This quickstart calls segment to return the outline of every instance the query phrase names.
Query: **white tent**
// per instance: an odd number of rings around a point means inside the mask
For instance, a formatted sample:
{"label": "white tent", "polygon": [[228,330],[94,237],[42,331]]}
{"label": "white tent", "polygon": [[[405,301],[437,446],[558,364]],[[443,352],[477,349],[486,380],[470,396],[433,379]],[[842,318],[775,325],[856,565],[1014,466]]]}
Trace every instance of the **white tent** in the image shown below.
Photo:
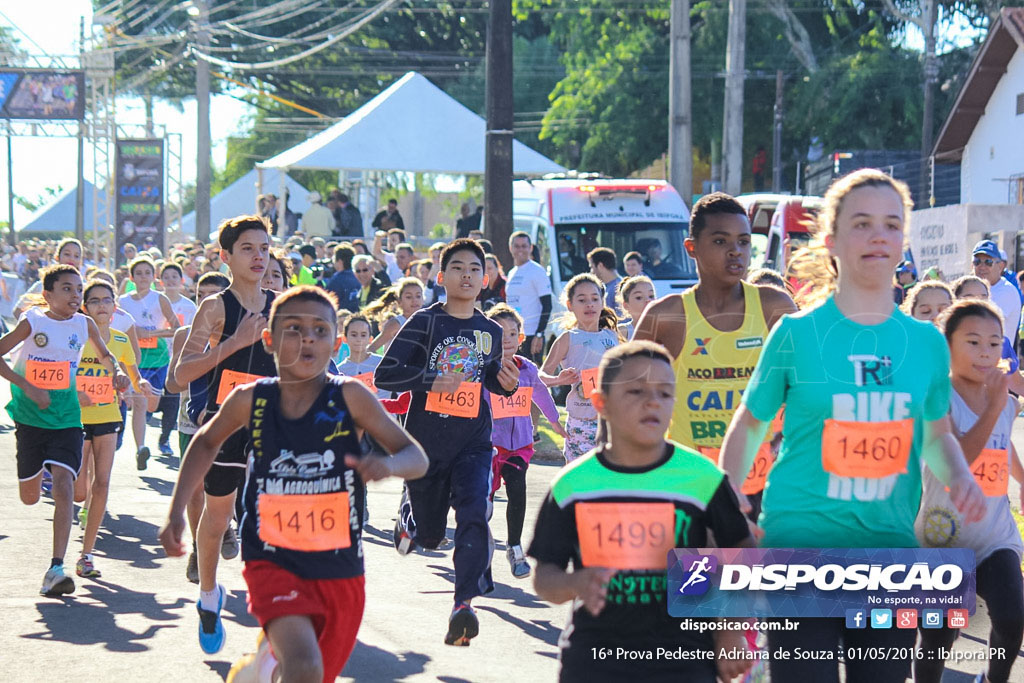
{"label": "white tent", "polygon": [[[27,231],[65,231],[74,233],[76,226],[76,206],[77,186],[63,192],[51,203],[45,207],[41,207],[33,214],[25,225],[16,229]],[[91,236],[91,227],[93,223],[93,194],[94,186],[88,180],[84,180],[84,223],[86,235]]]}
{"label": "white tent", "polygon": [[[409,72],[343,120],[303,142],[257,165],[261,168],[372,171],[395,171],[477,175],[485,173],[485,120],[465,107],[417,72]],[[565,171],[564,168],[518,141],[513,141],[513,167],[515,175],[532,176]]]}
{"label": "white tent", "polygon": [[[217,227],[223,220],[244,214],[253,214],[257,209],[256,199],[259,193],[258,184],[260,171],[252,170],[226,187],[210,200],[210,220],[211,232],[215,232]],[[307,197],[309,191],[285,173],[284,182],[289,194],[289,209],[296,213],[303,213],[309,208]],[[263,180],[263,193],[280,194],[281,173],[275,169],[262,170]],[[195,235],[195,215],[194,211],[182,217],[182,229],[185,234]]]}

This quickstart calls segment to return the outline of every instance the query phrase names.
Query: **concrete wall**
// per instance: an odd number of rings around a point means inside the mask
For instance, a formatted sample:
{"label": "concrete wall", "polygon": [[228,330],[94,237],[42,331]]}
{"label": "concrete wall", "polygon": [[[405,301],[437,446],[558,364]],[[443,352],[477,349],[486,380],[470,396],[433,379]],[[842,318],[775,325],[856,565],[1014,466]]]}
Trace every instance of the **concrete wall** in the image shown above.
{"label": "concrete wall", "polygon": [[1005,204],[1011,201],[1006,179],[1012,176],[1024,174],[1024,115],[1016,114],[1016,97],[1024,91],[1024,48],[1019,48],[1008,64],[1006,73],[1001,78],[986,107],[985,113],[979,121],[964,151],[961,169],[961,201],[965,204]]}

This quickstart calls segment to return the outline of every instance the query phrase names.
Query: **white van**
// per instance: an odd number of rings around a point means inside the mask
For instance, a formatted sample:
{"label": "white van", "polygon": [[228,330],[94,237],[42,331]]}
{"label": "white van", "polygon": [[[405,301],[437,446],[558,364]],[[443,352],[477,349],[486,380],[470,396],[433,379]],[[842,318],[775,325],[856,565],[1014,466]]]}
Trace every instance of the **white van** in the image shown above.
{"label": "white van", "polygon": [[513,185],[514,229],[528,233],[539,251],[539,261],[548,271],[555,296],[554,311],[564,310],[559,300],[566,284],[575,275],[589,270],[586,254],[596,247],[608,247],[617,254],[619,274],[625,275],[622,259],[630,250],[639,252],[644,261],[644,270],[654,281],[657,296],[681,292],[697,282],[696,263],[685,254],[682,243],[688,232],[689,212],[681,197],[665,180],[559,178],[515,181]]}

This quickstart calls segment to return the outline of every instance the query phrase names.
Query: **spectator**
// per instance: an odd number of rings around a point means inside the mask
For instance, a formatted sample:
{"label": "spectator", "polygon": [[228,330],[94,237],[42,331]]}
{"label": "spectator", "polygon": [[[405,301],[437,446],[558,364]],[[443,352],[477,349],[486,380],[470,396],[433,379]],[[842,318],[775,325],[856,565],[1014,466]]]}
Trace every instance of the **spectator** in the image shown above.
{"label": "spectator", "polygon": [[515,266],[509,271],[506,286],[506,300],[523,318],[523,331],[525,338],[517,353],[537,363],[541,362],[544,343],[544,333],[552,308],[552,293],[550,281],[546,270],[536,261],[531,260],[532,248],[530,236],[522,231],[516,231],[511,235],[509,243]]}
{"label": "spectator", "polygon": [[325,284],[325,289],[334,293],[338,300],[340,309],[347,310],[351,312],[359,312],[359,294],[362,286],[352,270],[352,264],[356,254],[352,247],[345,245],[340,245],[334,249],[334,273]]}
{"label": "spectator", "polygon": [[386,230],[387,236],[387,250],[393,252],[394,252],[397,247],[400,243],[406,242],[406,234],[403,229],[395,228]]}
{"label": "spectator", "polygon": [[623,260],[624,268],[627,277],[631,277],[643,275],[643,260],[638,251],[630,251],[625,255]]}
{"label": "spectator", "polygon": [[468,237],[471,239],[478,241],[484,239],[484,232],[479,229],[475,229],[470,231]]}
{"label": "spectator", "polygon": [[[409,243],[394,240],[404,239],[404,232],[399,230],[386,233],[379,230],[375,233],[375,237],[372,254],[375,258],[386,265],[387,274],[392,284],[405,276],[408,265],[416,257],[413,248]],[[386,234],[390,250],[385,252],[383,245],[385,236]]]}
{"label": "spectator", "polygon": [[334,218],[330,210],[323,205],[320,193],[315,191],[308,194],[309,207],[303,215],[302,220],[302,228],[307,237],[325,237],[333,234],[335,223]]}
{"label": "spectator", "polygon": [[403,230],[405,229],[403,218],[399,212],[397,199],[392,198],[388,200],[386,209],[379,211],[373,219],[372,226],[377,229],[382,229],[382,223],[386,218],[394,225],[391,227]]}
{"label": "spectator", "polygon": [[618,286],[622,279],[616,268],[616,256],[613,250],[605,247],[598,247],[588,252],[587,257],[591,273],[598,277],[605,286],[605,305],[614,311],[621,318],[622,312],[617,301]]}
{"label": "spectator", "polygon": [[894,299],[895,303],[899,305],[903,303],[909,290],[917,283],[917,274],[915,266],[912,262],[906,260],[900,262],[895,270]]}
{"label": "spectator", "polygon": [[362,239],[354,239],[352,242],[352,246],[357,255],[370,255],[370,250]]}
{"label": "spectator", "polygon": [[471,231],[479,229],[482,209],[472,213],[468,203],[463,203],[460,208],[460,217],[456,222],[456,238],[465,238],[469,237]]}
{"label": "spectator", "polygon": [[1021,316],[1021,298],[1018,292],[1002,275],[1006,262],[1001,252],[992,240],[982,240],[975,245],[973,251],[973,269],[974,275],[988,283],[990,288],[990,299],[1002,311],[1005,321],[1004,334],[1015,347]]}
{"label": "spectator", "polygon": [[754,183],[754,191],[757,192],[763,191],[765,186],[765,172],[767,167],[768,161],[766,149],[763,145],[759,145],[752,160],[752,171]]}
{"label": "spectator", "polygon": [[270,234],[274,235],[278,235],[278,218],[277,197],[269,193],[260,196],[258,200],[259,208],[259,216],[265,219],[270,224]]}
{"label": "spectator", "polygon": [[380,280],[374,277],[373,257],[366,255],[358,255],[353,258],[352,264],[354,273],[360,285],[358,296],[358,306],[361,310],[370,303],[380,297],[386,287]]}
{"label": "spectator", "polygon": [[335,215],[340,231],[339,235],[344,236],[358,236],[363,234],[363,222],[361,214],[357,207],[351,203],[349,197],[345,194],[339,193],[337,197],[338,205],[338,211]]}
{"label": "spectator", "polygon": [[506,282],[503,270],[496,256],[488,252],[485,256],[485,273],[488,279],[486,287],[482,288],[477,300],[481,303],[481,309],[485,312],[497,303],[505,302],[506,296]]}
{"label": "spectator", "polygon": [[476,240],[486,254],[494,254],[493,244],[488,240],[484,238],[478,238]]}

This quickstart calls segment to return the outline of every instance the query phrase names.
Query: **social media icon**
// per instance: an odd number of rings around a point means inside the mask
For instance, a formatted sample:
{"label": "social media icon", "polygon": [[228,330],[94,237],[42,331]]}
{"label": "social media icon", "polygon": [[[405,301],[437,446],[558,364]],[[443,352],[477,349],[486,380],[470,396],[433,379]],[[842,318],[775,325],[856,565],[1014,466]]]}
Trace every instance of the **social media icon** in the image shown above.
{"label": "social media icon", "polygon": [[941,609],[926,609],[922,611],[922,624],[923,628],[941,628],[943,624],[943,613]]}
{"label": "social media icon", "polygon": [[962,629],[967,627],[968,621],[968,610],[964,609],[950,609],[947,613],[948,624],[949,628]]}
{"label": "social media icon", "polygon": [[899,609],[896,613],[896,627],[899,629],[916,629],[918,618],[917,611],[914,609]]}
{"label": "social media icon", "polygon": [[846,628],[860,629],[867,628],[867,614],[866,610],[860,609],[846,609]]}
{"label": "social media icon", "polygon": [[878,629],[888,629],[892,628],[892,611],[889,609],[871,609],[871,627]]}

